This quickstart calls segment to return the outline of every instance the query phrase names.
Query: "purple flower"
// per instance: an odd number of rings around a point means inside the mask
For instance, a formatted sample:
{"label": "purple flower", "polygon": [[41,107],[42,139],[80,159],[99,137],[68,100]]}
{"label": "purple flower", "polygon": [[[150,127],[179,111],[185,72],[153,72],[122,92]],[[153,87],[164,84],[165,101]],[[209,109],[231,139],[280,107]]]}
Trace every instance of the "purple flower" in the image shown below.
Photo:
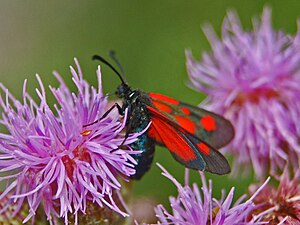
{"label": "purple flower", "polygon": [[159,220],[158,224],[165,225],[173,224],[180,225],[222,225],[255,224],[259,224],[260,217],[252,217],[251,212],[256,208],[252,200],[267,183],[268,179],[251,198],[244,202],[246,195],[240,197],[232,206],[232,202],[234,193],[234,188],[232,188],[226,198],[223,191],[221,200],[218,200],[212,197],[212,180],[209,181],[209,185],[208,187],[203,172],[199,172],[201,177],[202,185],[201,192],[196,184],[189,186],[188,183],[188,175],[186,175],[186,184],[183,186],[162,167],[164,177],[165,176],[176,185],[178,192],[178,197],[170,197],[170,204],[172,209],[172,213],[169,213],[162,205],[158,205],[155,211]]}
{"label": "purple flower", "polygon": [[[26,90],[26,81],[24,82],[23,101],[21,102],[14,98],[1,83],[1,86],[5,93],[5,98],[0,97],[0,104],[3,110],[1,122],[7,129],[7,133],[0,133],[0,181],[6,181],[6,189],[0,196],[0,200],[9,196],[9,203],[0,212],[4,212],[10,204],[16,204],[16,214],[27,201],[29,208],[29,213],[23,222],[27,222],[30,218],[34,217],[38,207],[42,204],[47,218],[51,222],[57,218],[65,218],[65,224],[68,224],[68,215],[72,213],[75,217],[75,224],[77,224],[77,216],[79,212],[85,213],[88,203],[93,202],[102,207],[107,207],[126,217],[127,215],[115,202],[114,197],[119,196],[118,192],[122,187],[117,177],[121,177],[125,180],[129,176],[135,173],[134,167],[136,163],[131,155],[139,152],[130,149],[129,144],[137,140],[138,134],[132,134],[124,141],[125,134],[121,132],[125,125],[126,115],[123,120],[115,109],[102,118],[108,107],[107,99],[102,93],[101,74],[99,66],[97,71],[98,81],[98,88],[91,87],[83,78],[82,72],[76,59],[77,72],[71,66],[72,79],[76,86],[78,93],[72,93],[58,73],[54,73],[60,84],[60,88],[49,87],[57,102],[53,110],[48,106],[44,87],[38,75],[37,78],[40,85],[40,90],[36,90],[40,100],[39,104],[35,103]],[[119,145],[125,146],[120,150]]]}
{"label": "purple flower", "polygon": [[[279,179],[279,183],[278,188],[271,184],[269,184],[253,199],[254,203],[258,205],[252,213],[260,216],[262,221],[267,222],[267,224],[275,225],[280,224],[293,225],[300,224],[300,188],[299,184],[300,178],[300,170],[297,170],[295,176],[291,179],[287,168]],[[256,189],[253,185],[252,190]]]}
{"label": "purple flower", "polygon": [[190,52],[187,52],[187,67],[192,85],[197,89],[209,95],[201,106],[221,114],[230,120],[235,127],[236,133],[234,140],[225,150],[234,155],[234,172],[240,171],[241,166],[248,167],[252,165],[258,178],[261,178],[267,174],[269,169],[272,174],[281,171],[289,160],[294,166],[299,167],[298,163],[300,150],[299,140],[300,134],[299,120],[300,116],[300,39],[300,31],[294,36],[287,35],[283,32],[273,31],[271,23],[271,12],[270,8],[265,8],[260,22],[255,20],[253,31],[244,31],[234,13],[230,12],[224,22],[222,29],[222,38],[218,39],[210,27],[204,29],[212,47],[212,53],[204,53],[200,62],[195,61],[192,57]]}

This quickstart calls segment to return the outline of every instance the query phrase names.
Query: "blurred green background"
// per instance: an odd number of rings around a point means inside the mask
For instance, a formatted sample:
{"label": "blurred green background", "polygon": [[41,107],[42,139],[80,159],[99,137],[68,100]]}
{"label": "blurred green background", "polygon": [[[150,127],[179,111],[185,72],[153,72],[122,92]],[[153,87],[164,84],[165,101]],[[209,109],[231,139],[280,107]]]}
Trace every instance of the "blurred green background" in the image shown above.
{"label": "blurred green background", "polygon": [[[264,5],[272,6],[273,13],[273,24],[276,29],[282,29],[290,33],[295,33],[297,29],[296,21],[300,12],[299,1],[266,1],[240,0],[230,1],[192,0],[188,1],[172,0],[164,0],[140,1],[136,0],[122,1],[46,1],[1,1],[0,6],[0,80],[16,97],[21,98],[23,79],[28,78],[28,89],[32,96],[37,85],[35,73],[39,74],[46,86],[50,84],[56,86],[57,82],[52,75],[52,71],[56,70],[71,84],[69,69],[68,65],[74,65],[73,56],[78,58],[84,72],[86,79],[92,83],[96,82],[95,72],[98,62],[91,61],[91,56],[96,53],[108,57],[108,51],[112,49],[117,52],[117,56],[125,70],[127,80],[131,86],[147,91],[162,93],[192,104],[199,104],[205,96],[186,87],[187,79],[184,50],[188,48],[192,49],[194,56],[199,58],[202,51],[209,51],[210,47],[200,27],[205,23],[210,23],[219,33],[223,19],[229,9],[235,9],[240,17],[243,25],[246,29],[251,29],[251,18],[260,16]],[[150,172],[145,175],[144,179],[134,184],[134,193],[138,196],[150,196],[160,202],[167,203],[169,193],[175,195],[175,187],[165,178],[160,175],[161,171],[154,164]],[[219,197],[221,188],[228,189],[232,186],[236,186],[236,196],[239,196],[246,191],[251,179],[232,178],[207,175],[213,179],[215,196]],[[154,162],[160,163],[182,182],[184,167],[175,162],[166,149],[157,148]],[[113,93],[120,80],[108,69],[103,67],[103,85],[105,93]],[[193,172],[192,177],[194,181],[199,182],[197,174]]]}

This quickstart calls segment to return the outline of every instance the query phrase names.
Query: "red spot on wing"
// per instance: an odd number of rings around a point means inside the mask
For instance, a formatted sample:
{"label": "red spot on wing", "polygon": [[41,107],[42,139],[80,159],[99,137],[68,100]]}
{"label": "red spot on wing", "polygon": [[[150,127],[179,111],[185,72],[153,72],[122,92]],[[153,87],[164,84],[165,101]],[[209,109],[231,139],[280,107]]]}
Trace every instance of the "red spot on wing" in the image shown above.
{"label": "red spot on wing", "polygon": [[166,113],[170,113],[172,110],[173,109],[169,106],[163,103],[153,100],[152,102],[155,107],[161,111]]}
{"label": "red spot on wing", "polygon": [[216,130],[216,126],[215,119],[211,116],[208,115],[203,117],[200,120],[200,121],[205,130],[209,131],[213,131]]}
{"label": "red spot on wing", "polygon": [[169,103],[169,104],[173,104],[178,105],[180,102],[177,100],[167,96],[161,94],[153,93],[149,93],[149,96],[154,99],[157,100],[158,100]]}
{"label": "red spot on wing", "polygon": [[202,152],[206,155],[210,155],[210,147],[205,144],[206,143],[201,142],[197,144],[198,147],[201,151]]}
{"label": "red spot on wing", "polygon": [[182,113],[184,113],[186,115],[190,115],[191,111],[187,108],[186,107],[182,107],[181,109]]}
{"label": "red spot on wing", "polygon": [[[197,155],[196,154],[183,136],[181,136],[179,132],[176,129],[176,128],[171,125],[167,122],[167,117],[156,111],[154,112],[162,117],[153,116],[151,120],[151,125],[148,131],[148,133],[149,137],[158,142],[164,145],[174,154],[179,158],[184,161],[188,161],[197,159]],[[153,112],[154,109],[150,107],[150,108]]]}
{"label": "red spot on wing", "polygon": [[173,116],[176,118],[177,122],[179,125],[190,133],[193,134],[195,133],[196,127],[195,123],[191,120],[189,118],[175,115]]}

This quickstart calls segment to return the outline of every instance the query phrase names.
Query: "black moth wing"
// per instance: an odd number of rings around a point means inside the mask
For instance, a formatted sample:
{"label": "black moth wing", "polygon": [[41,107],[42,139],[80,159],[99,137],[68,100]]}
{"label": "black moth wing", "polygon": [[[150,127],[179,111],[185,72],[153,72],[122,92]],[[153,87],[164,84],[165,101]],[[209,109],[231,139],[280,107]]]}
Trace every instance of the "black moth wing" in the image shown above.
{"label": "black moth wing", "polygon": [[[199,170],[204,170],[212,173],[221,175],[226,174],[230,172],[230,167],[226,159],[223,155],[208,144],[201,140],[195,136],[188,132],[177,123],[169,119],[166,115],[154,108],[147,106],[148,109],[152,117],[152,123],[149,132],[149,136],[158,142],[166,146],[172,154],[175,159],[182,164],[189,168]],[[187,158],[191,158],[188,161]]]}
{"label": "black moth wing", "polygon": [[[230,121],[221,116],[214,113],[198,107],[172,99],[172,98],[159,94],[153,93],[149,93],[152,100],[152,104],[159,110],[163,113],[168,115],[169,117],[173,117],[172,121],[174,121],[184,128],[197,138],[204,141],[211,146],[216,149],[218,149],[226,145],[233,139],[234,135],[234,129]],[[194,129],[191,132],[188,126],[190,125],[184,122],[180,124],[180,118],[188,119],[193,122]]]}
{"label": "black moth wing", "polygon": [[[194,135],[199,138],[206,141],[208,143],[215,148],[218,149],[226,145],[233,139],[234,135],[234,128],[230,121],[221,116],[214,113],[201,108],[190,105],[186,103],[180,103],[180,107],[185,107],[192,111],[190,115],[193,120],[197,125],[196,131]],[[203,125],[198,122],[202,120],[200,119],[206,118],[204,117],[209,116],[214,119],[215,123],[215,130],[211,131],[204,129]]]}

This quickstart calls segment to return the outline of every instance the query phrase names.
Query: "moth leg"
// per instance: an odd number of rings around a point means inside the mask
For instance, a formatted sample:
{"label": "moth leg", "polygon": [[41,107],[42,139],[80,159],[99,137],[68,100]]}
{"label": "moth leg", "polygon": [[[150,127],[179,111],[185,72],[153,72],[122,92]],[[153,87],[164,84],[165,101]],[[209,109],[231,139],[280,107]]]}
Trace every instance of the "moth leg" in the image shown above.
{"label": "moth leg", "polygon": [[103,119],[108,116],[108,115],[113,109],[117,107],[118,111],[120,115],[124,115],[124,111],[121,106],[117,103],[116,103],[108,109],[100,118],[93,122],[88,124],[83,125],[84,128],[95,124],[102,120]]}

